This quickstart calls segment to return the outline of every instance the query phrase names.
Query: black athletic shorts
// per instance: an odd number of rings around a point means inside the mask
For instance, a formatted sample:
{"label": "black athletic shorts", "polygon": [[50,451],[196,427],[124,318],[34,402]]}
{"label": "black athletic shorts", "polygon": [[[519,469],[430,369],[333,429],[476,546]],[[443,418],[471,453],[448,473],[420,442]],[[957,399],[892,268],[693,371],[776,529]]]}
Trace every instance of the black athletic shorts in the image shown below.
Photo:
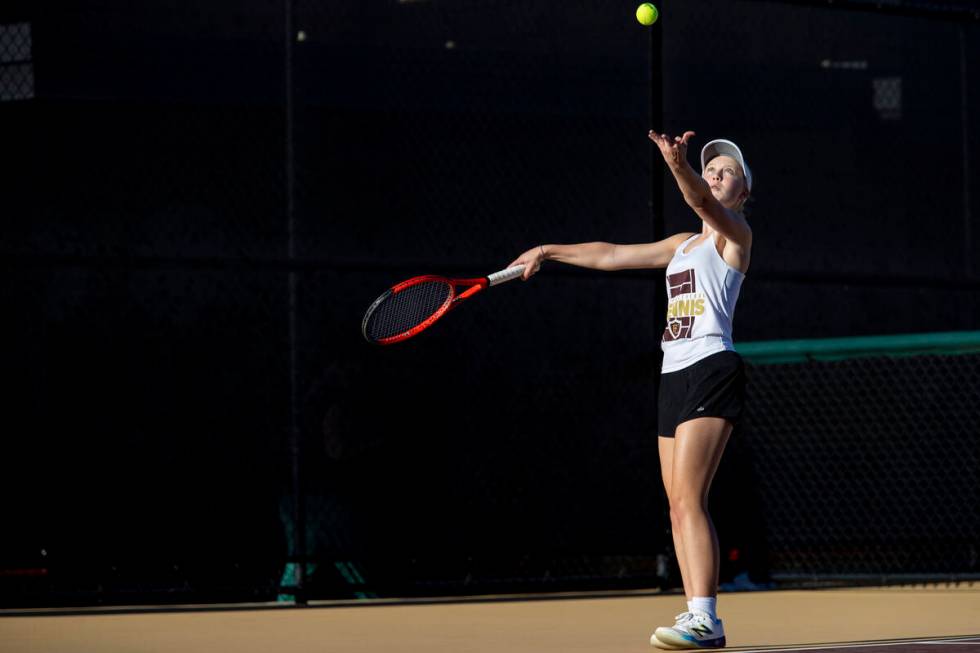
{"label": "black athletic shorts", "polygon": [[745,380],[744,366],[741,358],[735,351],[723,351],[707,357],[683,369],[661,375],[659,395],[658,426],[660,436],[673,437],[677,426],[686,421],[700,417],[719,417],[727,419],[734,425],[740,420],[744,408]]}

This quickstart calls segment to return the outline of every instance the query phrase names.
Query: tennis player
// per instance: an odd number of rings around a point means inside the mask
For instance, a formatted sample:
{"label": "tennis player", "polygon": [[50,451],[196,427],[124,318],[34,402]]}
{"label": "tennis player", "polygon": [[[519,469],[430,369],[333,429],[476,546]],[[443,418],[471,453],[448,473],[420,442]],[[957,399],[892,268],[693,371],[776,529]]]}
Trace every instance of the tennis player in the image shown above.
{"label": "tennis player", "polygon": [[725,647],[724,627],[716,612],[720,560],[717,536],[707,509],[708,491],[731,432],[742,415],[744,399],[744,368],[740,357],[733,349],[732,322],[736,301],[750,261],[752,232],[742,211],[752,189],[752,175],[739,148],[729,140],[713,140],[702,148],[700,176],[688,163],[687,150],[693,131],[674,137],[650,131],[649,137],[658,147],[685,200],[703,224],[699,232],[679,233],[654,243],[622,245],[600,242],[538,245],[524,253],[510,265],[525,264],[524,279],[532,277],[546,259],[598,270],[666,268],[668,298],[667,325],[662,337],[663,360],[658,413],[658,444],[663,482],[669,500],[673,539],[687,600],[687,610],[678,615],[673,626],[658,627],[651,637],[651,644],[666,649],[716,648]]}

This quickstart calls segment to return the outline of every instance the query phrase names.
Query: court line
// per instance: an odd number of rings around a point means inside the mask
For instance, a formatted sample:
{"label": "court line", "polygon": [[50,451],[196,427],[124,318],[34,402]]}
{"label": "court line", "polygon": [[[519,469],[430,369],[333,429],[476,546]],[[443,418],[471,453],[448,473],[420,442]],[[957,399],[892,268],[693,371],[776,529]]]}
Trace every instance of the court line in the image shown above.
{"label": "court line", "polygon": [[974,644],[980,640],[980,636],[971,635],[946,638],[913,639],[907,640],[888,640],[875,642],[843,643],[836,644],[832,643],[809,645],[798,645],[790,647],[753,647],[747,648],[731,647],[728,649],[740,653],[773,653],[799,651],[821,650],[851,648],[863,648],[887,646],[895,646],[929,644]]}

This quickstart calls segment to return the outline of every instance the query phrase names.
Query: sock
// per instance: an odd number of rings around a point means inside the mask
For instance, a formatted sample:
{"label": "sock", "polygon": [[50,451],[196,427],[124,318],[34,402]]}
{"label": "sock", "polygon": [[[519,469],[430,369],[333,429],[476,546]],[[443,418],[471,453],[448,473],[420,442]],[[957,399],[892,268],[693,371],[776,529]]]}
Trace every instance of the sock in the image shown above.
{"label": "sock", "polygon": [[717,620],[716,609],[716,597],[694,597],[690,603],[692,612],[694,610],[702,611],[708,614],[713,620]]}
{"label": "sock", "polygon": [[694,610],[693,601],[688,600],[687,603],[688,612],[690,613],[691,612]]}

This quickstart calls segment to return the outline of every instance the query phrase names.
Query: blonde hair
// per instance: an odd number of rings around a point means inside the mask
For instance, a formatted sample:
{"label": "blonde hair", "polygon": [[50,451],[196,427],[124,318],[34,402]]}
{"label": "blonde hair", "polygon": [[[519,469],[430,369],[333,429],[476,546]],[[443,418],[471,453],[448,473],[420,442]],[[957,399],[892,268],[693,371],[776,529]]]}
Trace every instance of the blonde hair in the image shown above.
{"label": "blonde hair", "polygon": [[754,199],[750,192],[745,197],[733,210],[742,217],[745,218],[748,212],[747,208],[747,204]]}
{"label": "blonde hair", "polygon": [[743,185],[746,191],[745,197],[733,210],[744,218],[746,215],[746,205],[752,198],[751,190],[748,185],[748,180],[745,174],[744,166],[739,162],[739,167],[741,170]]}

